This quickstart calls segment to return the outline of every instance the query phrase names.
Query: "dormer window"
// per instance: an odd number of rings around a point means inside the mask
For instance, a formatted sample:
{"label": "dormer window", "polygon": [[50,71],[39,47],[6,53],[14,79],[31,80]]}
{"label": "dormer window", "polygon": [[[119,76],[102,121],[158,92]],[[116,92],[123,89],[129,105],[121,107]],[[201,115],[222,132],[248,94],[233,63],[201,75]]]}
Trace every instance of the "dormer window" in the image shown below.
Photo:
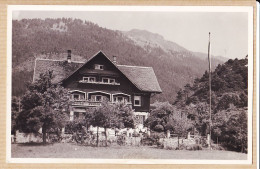
{"label": "dormer window", "polygon": [[109,79],[109,83],[115,83],[115,79]]}
{"label": "dormer window", "polygon": [[95,84],[110,85],[120,85],[120,83],[117,83],[115,79],[116,78],[102,77],[102,79],[98,80],[100,79],[94,76],[86,76],[84,77],[80,80],[79,79],[79,83],[91,84]]}
{"label": "dormer window", "polygon": [[96,80],[96,78],[94,77],[89,77],[89,81],[91,82],[95,82]]}
{"label": "dormer window", "polygon": [[100,70],[104,70],[104,65],[95,64],[95,67],[93,68]]}
{"label": "dormer window", "polygon": [[89,77],[83,77],[83,81],[87,81],[85,82],[89,81]]}
{"label": "dormer window", "polygon": [[103,77],[102,80],[103,83],[114,84],[115,83],[115,79],[113,78],[111,78]]}
{"label": "dormer window", "polygon": [[103,83],[109,83],[109,78],[102,78]]}
{"label": "dormer window", "polygon": [[83,81],[86,82],[96,82],[96,78],[94,77],[83,77]]}

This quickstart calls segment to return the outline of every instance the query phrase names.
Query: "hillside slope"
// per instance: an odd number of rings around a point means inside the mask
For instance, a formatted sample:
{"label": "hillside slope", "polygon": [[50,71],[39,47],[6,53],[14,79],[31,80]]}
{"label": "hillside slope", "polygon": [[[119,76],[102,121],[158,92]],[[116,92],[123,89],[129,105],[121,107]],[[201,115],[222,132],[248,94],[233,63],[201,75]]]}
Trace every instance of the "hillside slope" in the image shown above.
{"label": "hillside slope", "polygon": [[[247,57],[239,60],[237,59],[230,59],[222,65],[218,65],[216,69],[212,73],[212,94],[211,96],[212,100],[211,112],[212,127],[211,125],[212,138],[215,143],[220,143],[228,149],[237,151],[246,152],[247,150],[247,143],[248,99],[248,60]],[[203,76],[194,80],[194,83],[185,85],[184,90],[180,90],[174,104],[182,113],[187,115],[188,119],[192,120],[194,126],[191,131],[194,132],[194,128],[202,135],[206,136],[209,132],[210,117],[209,112],[209,75],[206,71]]]}
{"label": "hillside slope", "polygon": [[[100,27],[93,23],[76,19],[58,18],[60,19],[26,19],[13,21],[12,51],[13,65],[13,74],[12,95],[19,96],[25,91],[26,83],[30,82],[32,78],[34,63],[35,58],[66,59],[66,51],[71,48],[74,60],[85,61],[99,51],[102,50],[108,57],[117,56],[119,64],[143,66],[149,66],[153,67],[163,92],[164,93],[154,96],[152,100],[167,101],[173,102],[175,98],[177,91],[184,86],[184,84],[192,82],[194,78],[202,75],[207,68],[207,60],[195,56],[193,53],[173,42],[166,41],[162,36],[145,31],[138,30],[126,32],[115,31]],[[214,59],[213,62],[213,68],[223,61]],[[140,40],[134,38],[137,33]]]}

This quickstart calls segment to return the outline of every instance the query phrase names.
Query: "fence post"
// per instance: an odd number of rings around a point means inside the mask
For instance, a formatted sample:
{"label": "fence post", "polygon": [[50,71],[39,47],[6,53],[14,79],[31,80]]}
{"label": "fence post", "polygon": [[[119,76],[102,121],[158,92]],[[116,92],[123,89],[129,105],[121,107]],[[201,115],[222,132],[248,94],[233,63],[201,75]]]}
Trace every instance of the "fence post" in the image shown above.
{"label": "fence post", "polygon": [[42,126],[38,131],[41,135],[42,133]]}
{"label": "fence post", "polygon": [[62,135],[66,134],[65,133],[65,127],[62,127]]}
{"label": "fence post", "polygon": [[209,147],[210,145],[210,134],[208,134],[207,137],[207,143]]}
{"label": "fence post", "polygon": [[177,137],[178,139],[178,150],[179,148],[179,133]]}
{"label": "fence post", "polygon": [[17,140],[19,134],[19,130],[16,130],[15,133],[14,141],[16,144]]}
{"label": "fence post", "polygon": [[191,139],[190,132],[188,132],[187,139]]}
{"label": "fence post", "polygon": [[151,134],[150,132],[150,129],[148,127],[147,134],[149,138]]}
{"label": "fence post", "polygon": [[167,138],[170,138],[170,130],[167,130]]}

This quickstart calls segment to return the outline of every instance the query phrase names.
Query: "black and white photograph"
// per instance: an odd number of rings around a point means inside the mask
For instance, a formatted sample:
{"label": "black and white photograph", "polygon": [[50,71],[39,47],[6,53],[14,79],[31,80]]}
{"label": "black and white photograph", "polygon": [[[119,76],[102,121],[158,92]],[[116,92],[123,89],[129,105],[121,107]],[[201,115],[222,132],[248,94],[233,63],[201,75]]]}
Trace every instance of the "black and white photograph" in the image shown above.
{"label": "black and white photograph", "polygon": [[58,162],[144,164],[252,164],[253,63],[253,7],[233,6],[195,6],[191,7],[163,6],[46,6],[14,5],[8,7],[8,60],[9,103],[7,119],[7,154],[9,162],[32,163]]}

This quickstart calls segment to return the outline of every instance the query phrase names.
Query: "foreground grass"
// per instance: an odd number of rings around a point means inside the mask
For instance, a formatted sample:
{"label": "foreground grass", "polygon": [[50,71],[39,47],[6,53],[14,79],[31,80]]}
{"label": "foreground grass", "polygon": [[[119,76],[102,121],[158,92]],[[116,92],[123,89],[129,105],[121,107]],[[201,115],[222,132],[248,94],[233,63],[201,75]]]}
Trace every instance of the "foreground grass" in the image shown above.
{"label": "foreground grass", "polygon": [[58,143],[54,144],[50,144],[46,145],[38,144],[12,144],[12,158],[93,158],[116,159],[194,159],[194,160],[198,159],[231,160],[247,160],[247,154],[240,153],[236,152],[227,151],[209,150],[191,151],[183,150],[170,150],[160,149],[153,147],[143,146],[137,147],[123,146],[101,147],[93,147],[83,146],[71,143]]}

